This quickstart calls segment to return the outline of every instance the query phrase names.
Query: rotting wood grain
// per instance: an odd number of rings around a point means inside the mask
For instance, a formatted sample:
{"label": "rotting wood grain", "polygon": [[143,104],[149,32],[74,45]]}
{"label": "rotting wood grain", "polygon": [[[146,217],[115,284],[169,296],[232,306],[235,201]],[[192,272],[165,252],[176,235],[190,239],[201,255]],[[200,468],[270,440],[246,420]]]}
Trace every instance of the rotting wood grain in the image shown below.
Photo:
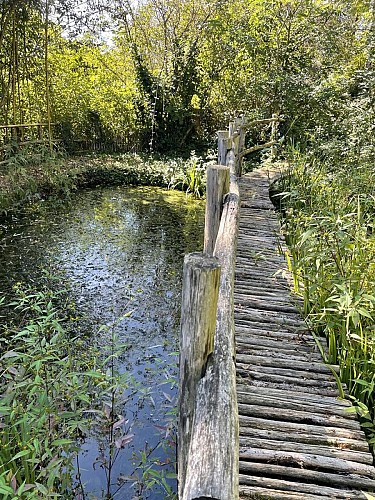
{"label": "rotting wood grain", "polygon": [[240,186],[241,208],[236,266],[234,299],[237,352],[237,394],[239,409],[240,439],[240,499],[321,500],[328,499],[347,500],[365,499],[364,491],[375,491],[375,470],[367,442],[354,413],[348,411],[350,402],[338,398],[338,390],[331,370],[324,364],[313,337],[308,331],[299,313],[302,302],[290,293],[291,280],[280,250],[285,248],[277,215],[274,211],[268,192],[270,183],[278,174],[277,170],[269,171],[260,169],[242,177]]}

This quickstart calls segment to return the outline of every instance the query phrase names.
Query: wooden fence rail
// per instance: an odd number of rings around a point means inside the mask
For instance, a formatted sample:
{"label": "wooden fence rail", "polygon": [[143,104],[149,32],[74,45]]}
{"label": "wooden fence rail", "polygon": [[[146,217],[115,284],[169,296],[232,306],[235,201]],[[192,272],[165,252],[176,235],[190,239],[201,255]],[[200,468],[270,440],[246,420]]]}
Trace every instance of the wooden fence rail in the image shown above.
{"label": "wooden fence rail", "polygon": [[[97,135],[94,130],[87,133],[87,137],[78,139],[74,134],[64,132],[62,123],[51,123],[52,133],[51,141],[54,146],[60,146],[69,153],[78,154],[96,151],[115,152],[140,152],[142,149],[142,140],[139,132],[122,130],[121,135],[106,137]],[[50,144],[50,139],[48,136],[48,123],[26,123],[18,124],[0,125],[0,161],[4,156],[4,152],[8,150],[9,155],[25,146],[37,144]],[[0,162],[0,164],[6,164],[6,162]]]}
{"label": "wooden fence rail", "polygon": [[[239,430],[236,385],[234,316],[234,279],[240,204],[238,178],[241,174],[243,156],[249,152],[245,148],[245,136],[247,128],[259,124],[272,124],[272,144],[276,144],[277,123],[280,119],[274,115],[271,119],[248,122],[244,116],[229,124],[229,131],[218,131],[218,165],[207,167],[206,213],[204,243],[204,253],[189,254],[185,257],[184,266],[181,319],[179,419],[178,440],[178,464],[179,498],[183,500],[197,500],[201,499],[232,500],[238,499]],[[268,142],[258,148],[270,147]]]}
{"label": "wooden fence rail", "polygon": [[[46,132],[48,129],[48,123],[29,123],[27,124],[20,124],[0,125],[0,132],[1,142],[5,143],[11,140],[17,142],[21,145],[22,143],[26,143],[31,141],[31,139],[36,139],[41,141],[46,140]],[[56,124],[52,123],[49,125],[53,126]]]}

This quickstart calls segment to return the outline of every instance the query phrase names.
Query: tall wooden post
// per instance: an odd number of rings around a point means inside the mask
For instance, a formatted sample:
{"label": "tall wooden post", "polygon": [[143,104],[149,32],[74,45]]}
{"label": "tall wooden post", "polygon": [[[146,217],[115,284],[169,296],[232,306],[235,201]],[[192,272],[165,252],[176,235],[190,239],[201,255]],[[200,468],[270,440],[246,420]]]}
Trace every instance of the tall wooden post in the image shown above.
{"label": "tall wooden post", "polygon": [[219,131],[217,132],[218,138],[218,164],[221,165],[226,165],[226,159],[228,148],[228,140],[229,136],[228,131]]}
{"label": "tall wooden post", "polygon": [[242,173],[243,156],[241,154],[243,151],[245,146],[246,134],[245,122],[245,118],[244,114],[241,118],[241,123],[239,129],[240,138],[239,139],[239,147],[238,168],[238,177],[241,177]]}
{"label": "tall wooden post", "polygon": [[186,477],[186,470],[188,461],[190,441],[195,410],[197,386],[199,381],[204,375],[208,358],[213,351],[220,277],[220,267],[216,258],[199,253],[185,255],[183,277],[180,347],[180,391],[179,395],[178,458],[179,498],[182,498]]}
{"label": "tall wooden post", "polygon": [[[278,119],[278,115],[273,113],[272,117],[273,121],[272,120],[271,131],[271,141],[277,141],[278,139],[278,126],[279,124]],[[276,154],[277,150],[276,145],[272,145],[271,148],[271,159],[273,160],[276,156]]]}
{"label": "tall wooden post", "polygon": [[209,166],[207,170],[206,206],[205,219],[204,248],[204,252],[212,256],[215,247],[216,239],[218,233],[223,206],[224,195],[229,192],[229,181],[230,175],[228,167],[221,165],[217,165],[213,166]]}

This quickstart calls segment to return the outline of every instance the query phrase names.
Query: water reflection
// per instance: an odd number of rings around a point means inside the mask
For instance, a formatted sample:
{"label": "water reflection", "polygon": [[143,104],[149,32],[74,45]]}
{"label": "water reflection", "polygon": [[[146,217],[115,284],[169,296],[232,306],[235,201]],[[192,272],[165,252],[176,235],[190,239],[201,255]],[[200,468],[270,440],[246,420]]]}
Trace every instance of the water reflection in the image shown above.
{"label": "water reflection", "polygon": [[[201,248],[203,233],[203,203],[187,198],[184,194],[155,188],[100,188],[78,193],[68,202],[58,203],[48,201],[38,205],[38,209],[18,219],[9,220],[3,227],[2,250],[0,258],[0,279],[7,290],[17,281],[38,282],[43,267],[61,270],[70,282],[73,298],[77,305],[79,315],[85,317],[85,329],[99,345],[108,341],[98,334],[100,324],[114,325],[120,342],[128,346],[121,359],[121,371],[129,371],[137,378],[143,393],[132,397],[130,389],[124,411],[135,440],[122,452],[121,459],[116,464],[115,476],[129,477],[139,463],[139,450],[153,448],[160,441],[160,433],[165,433],[165,414],[177,393],[171,381],[175,375],[175,355],[179,313],[182,263],[184,254]],[[92,436],[84,445],[80,458],[80,465],[83,482],[88,484],[87,490],[99,498],[105,482],[104,470],[97,465],[93,474],[93,464],[98,454],[98,441]],[[120,491],[118,498],[133,498],[134,490],[128,482]],[[165,498],[163,492],[154,490],[146,498],[158,499]],[[162,453],[158,449],[159,457],[164,462],[171,461],[170,450]],[[131,310],[131,316],[117,320]]]}

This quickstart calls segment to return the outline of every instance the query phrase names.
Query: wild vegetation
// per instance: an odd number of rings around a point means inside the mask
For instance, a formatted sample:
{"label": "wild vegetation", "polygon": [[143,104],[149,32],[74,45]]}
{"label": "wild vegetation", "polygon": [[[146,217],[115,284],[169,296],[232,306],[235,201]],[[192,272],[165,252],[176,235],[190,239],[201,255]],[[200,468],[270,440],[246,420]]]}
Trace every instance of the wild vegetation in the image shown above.
{"label": "wild vegetation", "polygon": [[[333,117],[310,134],[308,149],[290,148],[290,168],[282,182],[280,197],[284,218],[284,226],[289,248],[289,262],[295,278],[295,289],[304,297],[304,309],[309,323],[316,333],[324,356],[328,363],[339,366],[340,383],[346,385],[345,391],[356,404],[356,410],[362,418],[362,424],[368,430],[370,445],[375,445],[375,410],[374,406],[375,362],[375,339],[374,335],[375,291],[374,270],[375,244],[374,234],[375,202],[373,187],[375,176],[375,144],[373,131],[375,122],[374,93],[373,39],[369,37],[366,70],[356,73],[351,79],[338,82],[338,91],[343,87],[351,89],[351,94],[342,95],[340,103],[330,97],[326,104],[328,114]],[[322,333],[327,338],[327,349],[322,338]]]}
{"label": "wild vegetation", "polygon": [[[375,110],[375,0],[214,0],[207,2],[192,0],[100,1],[73,2],[69,0],[2,0],[0,9],[0,209],[3,213],[20,203],[50,194],[68,193],[82,186],[127,183],[178,187],[201,196],[204,174],[201,158],[215,142],[215,132],[241,111],[256,118],[280,113],[285,119],[281,129],[290,170],[281,183],[280,197],[296,290],[304,297],[304,310],[328,363],[339,366],[339,374],[369,431],[370,442],[375,443],[374,385],[375,381],[374,206],[375,147],[374,136]],[[113,373],[101,380],[100,368],[70,352],[69,322],[49,290],[15,289],[14,305],[23,321],[1,328],[0,383],[2,397],[0,408],[0,493],[6,498],[57,498],[58,494],[80,494],[71,483],[72,460],[88,409],[97,408],[104,420],[108,417],[98,394],[113,386]],[[262,132],[248,138],[249,146],[262,136]],[[159,480],[147,469],[147,481]],[[95,155],[70,157],[86,151]]]}

